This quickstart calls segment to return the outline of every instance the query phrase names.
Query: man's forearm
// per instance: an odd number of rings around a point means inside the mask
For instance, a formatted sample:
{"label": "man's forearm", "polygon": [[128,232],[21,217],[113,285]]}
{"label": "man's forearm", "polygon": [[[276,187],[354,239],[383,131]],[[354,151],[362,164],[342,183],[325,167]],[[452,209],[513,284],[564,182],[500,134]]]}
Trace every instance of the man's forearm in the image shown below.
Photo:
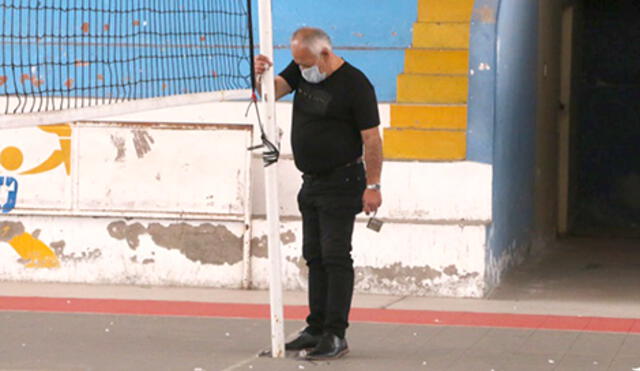
{"label": "man's forearm", "polygon": [[364,146],[365,154],[364,158],[366,167],[367,184],[380,184],[382,165],[383,157],[382,142],[379,136],[370,138],[366,141]]}
{"label": "man's forearm", "polygon": [[[278,100],[285,95],[289,94],[291,91],[291,89],[286,81],[280,76],[276,76],[274,79],[275,99]],[[259,95],[262,95],[262,89],[261,76],[256,78],[256,88]]]}

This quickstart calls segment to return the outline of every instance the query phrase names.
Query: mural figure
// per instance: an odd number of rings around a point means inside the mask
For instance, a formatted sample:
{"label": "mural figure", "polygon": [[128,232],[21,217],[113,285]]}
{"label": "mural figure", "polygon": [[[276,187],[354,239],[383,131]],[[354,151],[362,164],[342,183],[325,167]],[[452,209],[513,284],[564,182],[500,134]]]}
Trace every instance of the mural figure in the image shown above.
{"label": "mural figure", "polygon": [[14,209],[16,204],[18,191],[18,184],[17,180],[11,177],[6,177],[0,176],[0,209],[2,213],[8,213]]}
{"label": "mural figure", "polygon": [[[0,225],[0,240],[8,243],[19,255],[26,268],[56,268],[60,267],[60,262],[53,249],[33,235],[22,230],[18,233],[11,233],[12,228],[7,228],[8,224],[6,222],[4,226]],[[40,164],[18,174],[27,175],[39,174],[53,170],[64,164],[67,177],[71,171],[71,140],[72,128],[68,123],[60,125],[40,126],[39,129],[45,132],[57,135],[59,138],[60,148],[53,151],[49,157]],[[18,193],[18,182],[15,178],[0,176],[0,213],[10,213],[16,206]],[[23,164],[24,156],[19,148],[10,146],[3,149],[0,153],[0,167],[12,172],[19,170]]]}
{"label": "mural figure", "polygon": [[64,164],[67,175],[70,175],[71,169],[71,134],[72,130],[69,124],[62,125],[40,126],[40,129],[46,132],[59,135],[60,149],[54,151],[47,160],[32,169],[21,173],[24,175],[38,174],[52,170],[63,164]]}

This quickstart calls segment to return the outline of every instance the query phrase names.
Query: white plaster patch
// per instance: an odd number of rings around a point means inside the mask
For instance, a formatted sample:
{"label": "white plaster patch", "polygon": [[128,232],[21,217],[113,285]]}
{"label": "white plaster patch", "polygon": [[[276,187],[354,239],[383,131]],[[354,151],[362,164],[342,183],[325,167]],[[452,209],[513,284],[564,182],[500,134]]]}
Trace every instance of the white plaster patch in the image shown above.
{"label": "white plaster patch", "polygon": [[491,220],[492,200],[491,188],[492,184],[492,169],[490,165],[470,162],[433,163],[397,162],[385,162],[382,179],[383,199],[383,205],[378,215],[384,217],[395,219],[424,220],[464,220],[487,221]]}
{"label": "white plaster patch", "polygon": [[491,70],[491,66],[487,63],[480,63],[478,67],[478,70],[481,71],[489,71]]}

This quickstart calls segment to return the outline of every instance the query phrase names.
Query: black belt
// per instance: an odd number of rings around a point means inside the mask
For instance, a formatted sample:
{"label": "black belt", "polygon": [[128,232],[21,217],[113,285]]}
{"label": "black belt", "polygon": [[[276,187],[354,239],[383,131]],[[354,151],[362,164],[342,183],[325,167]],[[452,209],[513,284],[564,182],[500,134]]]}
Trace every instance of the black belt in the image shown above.
{"label": "black belt", "polygon": [[355,160],[348,163],[327,171],[316,173],[305,173],[303,174],[303,178],[307,177],[308,178],[316,178],[329,176],[337,171],[361,164],[363,163],[363,161],[361,157],[360,157]]}

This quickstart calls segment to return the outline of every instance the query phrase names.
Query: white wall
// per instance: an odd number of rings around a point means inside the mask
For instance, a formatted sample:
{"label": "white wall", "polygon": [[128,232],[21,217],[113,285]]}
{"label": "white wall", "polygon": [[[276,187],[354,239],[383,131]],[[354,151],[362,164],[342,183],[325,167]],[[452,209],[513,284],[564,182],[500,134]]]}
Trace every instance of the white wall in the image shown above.
{"label": "white wall", "polygon": [[[30,205],[38,210],[19,208],[0,218],[0,226],[13,230],[12,235],[0,236],[0,244],[9,246],[0,250],[0,279],[197,286],[240,287],[244,278],[253,288],[267,287],[266,230],[261,160],[254,154],[249,168],[241,131],[211,127],[164,125],[158,123],[254,124],[256,115],[244,116],[247,103],[217,103],[103,119],[119,125],[81,125],[74,130],[72,141],[74,164],[70,175],[60,167],[38,175],[11,174],[27,186],[20,188],[21,202],[40,194]],[[385,162],[382,181],[384,204],[379,214],[386,222],[380,234],[365,229],[366,217],[359,217],[354,234],[354,255],[357,291],[403,295],[482,296],[485,290],[486,226],[491,220],[491,166],[476,163]],[[301,179],[293,164],[288,138],[291,104],[282,102],[278,107],[278,121],[283,131],[283,157],[279,164],[282,223],[281,228],[286,289],[306,288],[306,269],[301,256],[301,227],[295,198]],[[36,163],[59,146],[55,135],[34,129],[22,129],[8,141],[39,158],[30,160]],[[54,254],[59,264],[30,264],[29,260],[47,249]],[[380,105],[383,127],[389,123],[389,106]],[[245,232],[243,212],[250,212],[253,216],[249,231]],[[251,194],[246,193],[245,174],[251,177]],[[152,123],[140,128],[130,122]],[[119,157],[124,140],[125,160]],[[245,196],[251,196],[252,203],[244,205]],[[27,234],[38,243],[19,237]],[[250,241],[251,259],[245,254]],[[145,130],[152,140],[135,130]]]}

